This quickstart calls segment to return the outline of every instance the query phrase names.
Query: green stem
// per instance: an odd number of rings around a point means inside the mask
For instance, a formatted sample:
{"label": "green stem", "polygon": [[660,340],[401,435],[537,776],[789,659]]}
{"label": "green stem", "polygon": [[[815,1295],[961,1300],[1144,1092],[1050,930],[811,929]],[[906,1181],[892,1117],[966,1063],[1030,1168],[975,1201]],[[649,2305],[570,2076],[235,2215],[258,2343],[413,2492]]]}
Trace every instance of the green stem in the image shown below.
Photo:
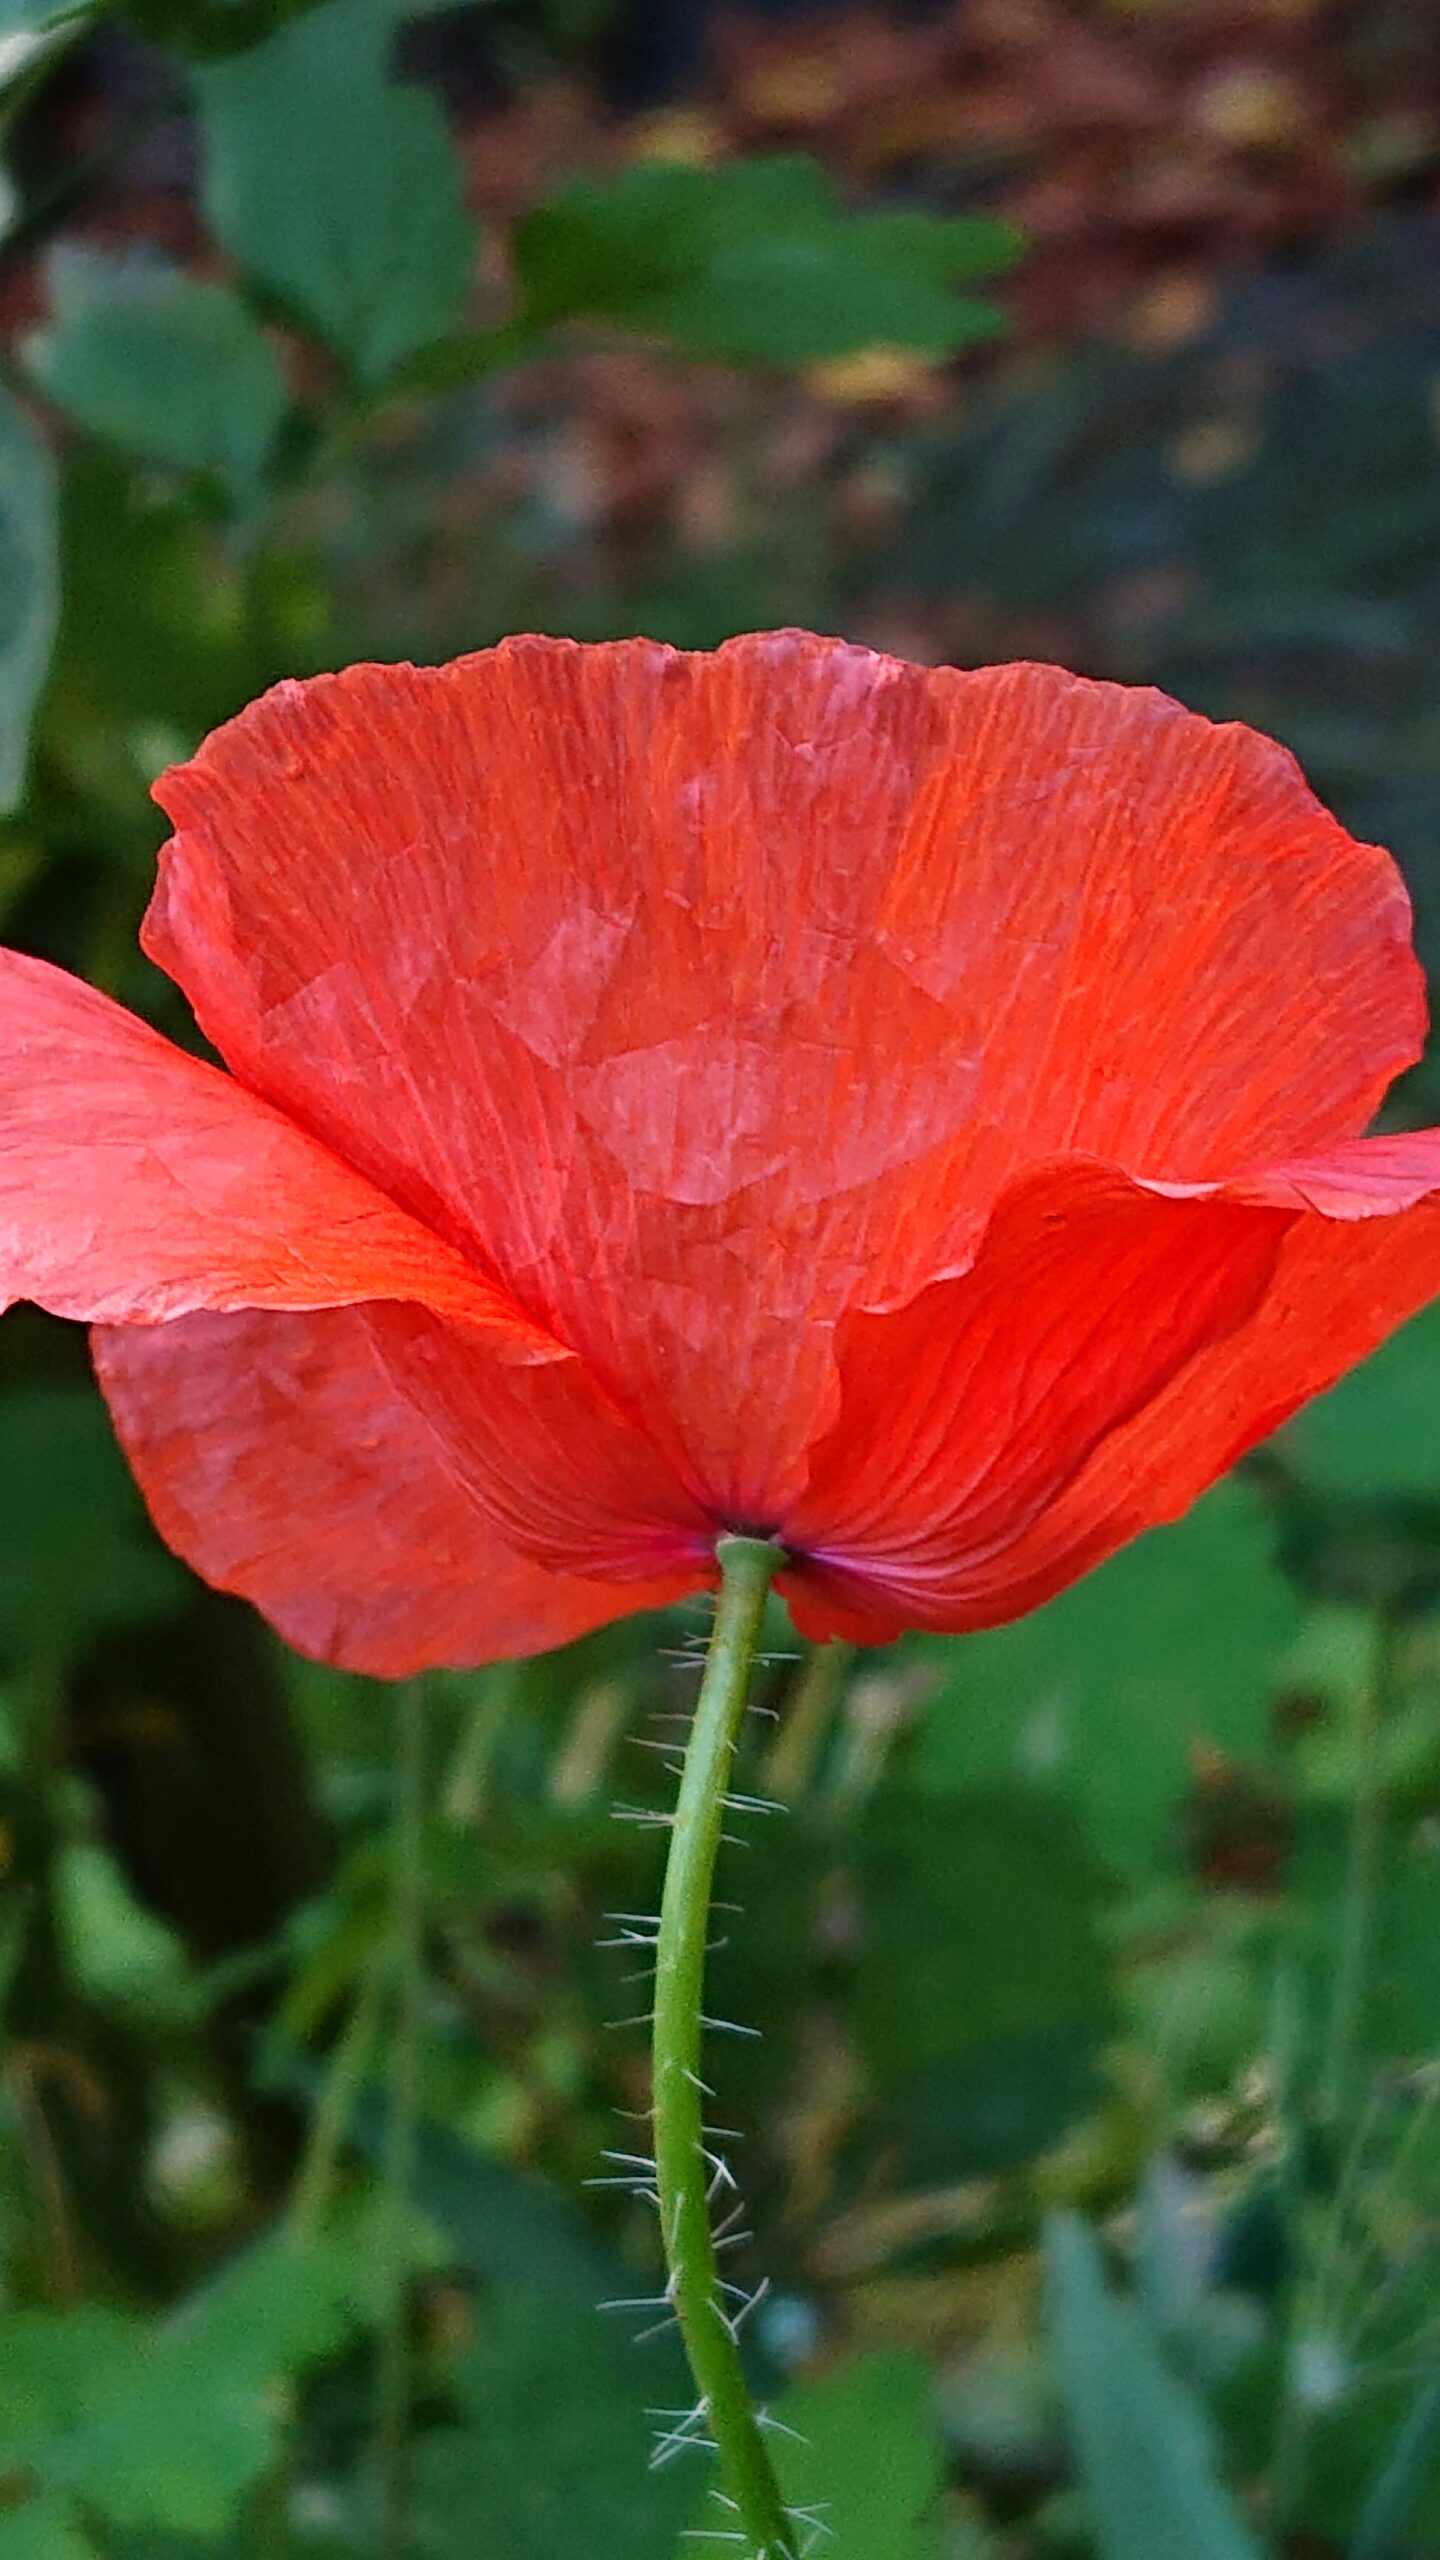
{"label": "green stem", "polygon": [[417,1678],[402,1685],[398,1694],[398,1741],[393,1845],[394,1873],[391,1941],[396,1991],[394,2029],[388,2062],[387,2107],[382,2168],[385,2203],[384,2303],[378,2345],[375,2408],[375,2458],[380,2551],[391,2560],[404,2546],[411,2380],[409,2277],[410,2224],[419,2115],[421,2044],[420,2000],[423,1962],[426,1722],[424,1682]]}
{"label": "green stem", "polygon": [[722,1829],[731,1762],[744,1716],[766,1597],[781,1554],[771,1542],[734,1535],[717,1542],[721,1581],[714,1628],[684,1764],[666,1874],[659,1931],[652,2049],[655,2156],[664,2248],[679,2325],[738,2525],[747,2536],[747,2560],[795,2560],[795,2540],[746,2382],[732,2323],[725,2310],[710,2219],[700,2063],[703,2031],[703,1980],[713,1874]]}
{"label": "green stem", "polygon": [[302,2244],[315,2240],[323,2229],[332,2202],[354,2101],[365,2079],[379,2025],[383,1984],[379,1971],[372,1969],[362,1982],[324,2075],[311,2117],[308,2137],[294,2186],[290,2210],[291,2230]]}
{"label": "green stem", "polygon": [[[1385,1823],[1383,1748],[1385,1723],[1394,1684],[1397,1623],[1393,1610],[1381,1608],[1376,1621],[1373,1650],[1355,1715],[1356,1764],[1339,1938],[1323,2057],[1315,2084],[1315,2109],[1322,2122],[1335,2129],[1350,2112],[1360,2074],[1364,2004],[1384,1873]],[[1329,2277],[1342,2247],[1351,2179],[1365,2139],[1364,2118],[1353,2138],[1350,2163],[1330,2199],[1322,2237],[1306,2246],[1301,2273],[1293,2283],[1286,2318],[1285,2376],[1266,2491],[1266,2511],[1273,2531],[1282,2533],[1296,2514],[1306,2487],[1314,2416],[1295,2386],[1297,2344],[1324,2302]],[[1303,2184],[1298,2135],[1292,2131],[1284,2150],[1288,2221],[1303,2234]]]}
{"label": "green stem", "polygon": [[1395,1628],[1392,1616],[1385,1611],[1377,1623],[1373,1659],[1361,1696],[1356,1732],[1357,1764],[1352,1802],[1346,1877],[1327,2041],[1318,2090],[1320,2113],[1332,2119],[1343,2113],[1354,2094],[1367,1974],[1383,1874],[1385,1818],[1382,1755],[1383,1730],[1392,1682]]}

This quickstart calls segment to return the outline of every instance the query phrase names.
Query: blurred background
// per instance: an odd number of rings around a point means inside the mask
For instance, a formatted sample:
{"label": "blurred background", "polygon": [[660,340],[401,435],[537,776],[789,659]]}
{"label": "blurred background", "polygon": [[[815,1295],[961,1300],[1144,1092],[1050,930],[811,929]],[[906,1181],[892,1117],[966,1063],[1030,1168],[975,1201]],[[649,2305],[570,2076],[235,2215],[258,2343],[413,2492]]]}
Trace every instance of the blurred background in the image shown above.
{"label": "blurred background", "polygon": [[[520,627],[707,644],[790,620],[930,661],[1049,656],[1278,733],[1346,821],[1399,854],[1432,970],[1440,959],[1440,20],[1427,0],[958,0],[838,9],[665,0],[502,0],[416,13],[399,0],[150,0],[90,9],[0,1],[0,928],[193,1040],[181,1004],[134,943],[161,831],[149,782],[270,680],[367,656],[441,658]],[[1025,1623],[981,1638],[803,1658],[777,1610],[746,1782],[781,1806],[730,1857],[712,2006],[761,2033],[718,2054],[748,2214],[732,2255],[760,2386],[798,2432],[779,2458],[842,2560],[1435,2560],[1440,2538],[1440,1324],[1425,1318],[1200,1506]],[[657,1902],[666,1736],[693,1697],[704,1611],[634,1622],[531,1665],[436,1676],[403,1696],[299,1662],[157,1546],[110,1439],[78,1333],[22,1310],[0,1337],[0,2560],[674,2560],[708,2526],[703,2455],[647,2462],[685,2388],[657,2312],[597,2309],[658,2293],[654,2221],[628,2184],[647,2092],[638,1922]],[[1399,1121],[1440,1113],[1440,1077],[1422,1064],[1391,1105]]]}

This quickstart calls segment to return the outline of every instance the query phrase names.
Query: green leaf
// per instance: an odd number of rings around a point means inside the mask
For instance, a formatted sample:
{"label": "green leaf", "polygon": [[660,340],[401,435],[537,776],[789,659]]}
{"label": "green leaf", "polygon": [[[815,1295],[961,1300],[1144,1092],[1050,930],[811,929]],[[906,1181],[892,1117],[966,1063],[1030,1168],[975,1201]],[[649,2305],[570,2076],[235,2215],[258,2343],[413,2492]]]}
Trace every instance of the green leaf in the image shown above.
{"label": "green leaf", "polygon": [[816,2382],[794,2387],[780,2401],[775,2414],[794,2435],[775,2435],[772,2450],[783,2493],[793,2508],[821,2511],[828,2532],[820,2546],[834,2560],[940,2560],[942,2545],[934,2513],[943,2483],[944,2465],[933,2414],[931,2379],[922,2360],[907,2351],[871,2353]]}
{"label": "green leaf", "polygon": [[353,2262],[354,2238],[347,2224],[321,2237],[304,2241],[283,2225],[236,2257],[160,2333],[177,2370],[220,2368],[270,2386],[279,2378],[296,2373],[341,2342],[354,2324],[356,2272]]}
{"label": "green leaf", "polygon": [[[413,2192],[416,2208],[440,2234],[458,2264],[501,2295],[531,2289],[568,2323],[577,2358],[605,2362],[620,2342],[624,2385],[633,2401],[653,2405],[676,2404],[691,2385],[674,2324],[659,2329],[647,2315],[601,2312],[599,2304],[622,2300],[638,2291],[633,2263],[607,2249],[564,2195],[530,2172],[487,2155],[440,2123],[426,2118],[418,2128]],[[378,2166],[383,2156],[385,2110],[381,2092],[368,2087],[358,2095],[348,2129],[357,2146]]]}
{"label": "green leaf", "polygon": [[868,2074],[886,2108],[887,2130],[903,2141],[906,2169],[918,2181],[943,2181],[1011,2166],[1052,2143],[1097,2095],[1099,2051],[1114,2026],[1109,1980],[1098,1924],[1105,1882],[1066,1807],[1025,1790],[985,1787],[958,1802],[943,1803],[899,1790],[876,1801],[858,1844],[864,1932],[855,1999],[855,2023]]}
{"label": "green leaf", "polygon": [[570,2306],[531,2285],[505,2285],[486,2295],[477,2312],[477,2336],[452,2372],[452,2386],[465,2411],[464,2424],[427,2433],[417,2450],[414,2508],[417,2549],[438,2560],[474,2560],[478,2524],[485,2548],[524,2560],[673,2560],[678,2538],[695,2510],[694,2474],[682,2459],[655,2472],[647,2468],[654,2432],[622,2331],[609,2338],[595,2320],[577,2320]]}
{"label": "green leaf", "polygon": [[153,2016],[168,1997],[173,2004],[183,1997],[188,1978],[183,1940],[135,1896],[116,1858],[99,1840],[73,1840],[59,1847],[51,1873],[57,1931],[64,1945],[70,1976],[84,1996],[105,2008]]}
{"label": "green leaf", "polygon": [[1209,2422],[1200,2402],[1169,2368],[1133,2305],[1120,2299],[1107,2286],[1095,2237],[1077,2216],[1053,2217],[1047,2231],[1049,2299],[1061,2384],[1104,2560],[1260,2560],[1259,2547],[1242,2522],[1221,2480]]}
{"label": "green leaf", "polygon": [[155,2332],[146,2355],[124,2369],[127,2388],[113,2393],[57,2456],[55,2470],[90,2508],[117,2526],[201,2534],[219,2532],[236,2519],[249,2492],[273,2459],[285,2415],[280,2383],[341,2341],[349,2325],[350,2273],[343,2253],[328,2244],[301,2245],[282,2233],[250,2250],[176,2319]]}
{"label": "green leaf", "polygon": [[724,251],[727,226],[773,235],[822,227],[831,216],[833,190],[818,164],[798,156],[733,162],[712,173],[666,163],[635,166],[605,181],[576,181],[523,218],[516,231],[512,252],[525,315],[535,326],[594,312],[629,320],[658,291],[703,278],[708,264]]}
{"label": "green leaf", "polygon": [[917,1761],[918,1780],[931,1792],[945,1795],[994,1777],[1030,1779],[1061,1790],[1076,1807],[1093,1844],[1120,1870],[1150,1868],[1166,1847],[1197,1745],[1241,1757],[1261,1753],[1281,1663],[1301,1624],[1299,1606],[1272,1560],[1268,1524],[1253,1490],[1233,1482],[1218,1487],[1181,1522],[1151,1533],[1044,1608],[1011,1626],[960,1640],[929,1640],[922,1649],[943,1676],[927,1711]]}
{"label": "green leaf", "polygon": [[95,2560],[95,2548],[64,2501],[41,2497],[0,2512],[0,2560]]}
{"label": "green leaf", "polygon": [[[593,2313],[596,2303],[627,2289],[624,2261],[605,2252],[567,2201],[535,2175],[490,2157],[440,2123],[426,2119],[418,2130],[414,2191],[416,2206],[441,2232],[461,2265],[496,2287],[532,2283],[548,2296]],[[369,2088],[360,2094],[351,2116],[350,2132],[361,2149],[378,2164],[383,2154],[385,2110],[381,2093]]]}
{"label": "green leaf", "polygon": [[147,2334],[135,2324],[95,2309],[10,2315],[0,2326],[0,2446],[48,2489],[65,2491],[113,2527],[178,2533],[217,2534],[235,2521],[249,2492],[274,2458],[285,2413],[281,2383],[338,2343],[353,2323],[349,2251],[338,2241],[303,2245],[282,2231],[245,2254],[173,2318]]}
{"label": "green leaf", "polygon": [[0,1395],[0,1650],[22,1658],[72,1656],[102,1628],[140,1624],[163,1615],[184,1599],[185,1576],[155,1541],[97,1395],[80,1388],[34,1386]]}
{"label": "green leaf", "polygon": [[77,2425],[106,2389],[108,2377],[122,2369],[144,2337],[142,2326],[123,2312],[100,2305],[82,2303],[64,2311],[20,2309],[0,2317],[0,2468],[28,2468],[38,2448]]}
{"label": "green leaf", "polygon": [[266,2471],[278,2440],[279,2414],[265,2388],[249,2379],[199,2370],[188,2382],[168,2362],[163,2370],[148,2372],[140,2389],[93,2419],[71,2445],[54,2451],[50,2471],[89,2509],[117,2528],[204,2535],[219,2533],[238,2518],[248,2492]]}
{"label": "green leaf", "polygon": [[56,478],[48,453],[20,406],[0,389],[0,815],[13,808],[23,793],[31,723],[48,669],[58,621],[59,596]]}
{"label": "green leaf", "polygon": [[462,203],[459,170],[439,109],[429,95],[390,79],[389,55],[396,14],[392,0],[327,0],[250,51],[195,75],[206,149],[205,208],[213,233],[239,264],[312,327],[366,385],[378,384],[401,362],[454,327],[475,259],[473,237]]}
{"label": "green leaf", "polygon": [[197,282],[166,263],[141,254],[111,255],[67,245],[49,261],[51,321],[28,342],[27,359],[37,381],[51,399],[90,432],[146,459],[251,485],[259,478],[285,413],[286,395],[276,351],[235,294],[220,285]]}
{"label": "green leaf", "polygon": [[939,218],[922,213],[847,214],[823,169],[802,157],[734,161],[711,171],[674,164],[639,165],[602,182],[577,182],[521,221],[513,244],[523,323],[537,329],[562,319],[591,315],[668,338],[705,355],[787,365],[835,357],[879,341],[941,355],[1000,328],[1001,318],[989,305],[956,295],[957,282],[1007,266],[1019,251],[1019,236],[1002,222]]}
{"label": "green leaf", "polygon": [[1280,1446],[1285,1457],[1316,1485],[1354,1495],[1440,1495],[1440,1306],[1421,1312],[1327,1394],[1314,1402],[1285,1430]]}

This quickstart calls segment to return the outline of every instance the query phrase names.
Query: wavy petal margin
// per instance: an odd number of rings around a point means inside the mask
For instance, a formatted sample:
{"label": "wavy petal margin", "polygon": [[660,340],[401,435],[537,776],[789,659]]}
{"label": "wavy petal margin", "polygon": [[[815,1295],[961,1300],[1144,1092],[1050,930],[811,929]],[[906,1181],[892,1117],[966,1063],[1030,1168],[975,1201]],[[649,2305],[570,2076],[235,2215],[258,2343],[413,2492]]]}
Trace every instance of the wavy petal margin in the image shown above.
{"label": "wavy petal margin", "polygon": [[783,1583],[802,1632],[883,1642],[910,1625],[959,1632],[1000,1623],[1035,1608],[1141,1531],[1177,1516],[1242,1455],[1363,1358],[1440,1291],[1440,1131],[1363,1140],[1194,1191],[1150,1189],[1107,1167],[1062,1165],[1030,1177],[998,1210],[971,1275],[935,1286],[895,1315],[852,1317],[839,1342],[842,1418],[814,1454],[810,1490],[784,1527],[806,1556]]}
{"label": "wavy petal margin", "polygon": [[1280,748],[1164,700],[1040,667],[923,670],[801,633],[764,633],[707,656],[524,639],[445,669],[367,668],[276,689],[161,786],[177,823],[145,934],[236,1073],[233,1082],[46,964],[0,954],[0,1293],[101,1322],[96,1357],[156,1517],[204,1573],[255,1598],[304,1647],[372,1667],[525,1650],[710,1579],[719,1528],[774,1531],[796,1555],[781,1582],[806,1630],[887,1636],[906,1623],[962,1628],[1018,1614],[1195,1493],[1440,1289],[1440,1139],[1357,1136],[1424,1023],[1404,890],[1388,857],[1345,836]]}
{"label": "wavy petal margin", "polygon": [[144,937],[235,1072],[481,1265],[581,1359],[723,1516],[753,1517],[801,1495],[807,1448],[837,1412],[829,1328],[854,1305],[896,1306],[969,1261],[993,1204],[1027,1164],[1078,1152],[1183,1183],[1357,1135],[1422,1036],[1424,1008],[1403,886],[1388,855],[1354,842],[1318,804],[1286,751],[1242,727],[1217,727],[1155,692],[1094,683],[1052,667],[923,668],[806,633],[772,631],[706,653],[523,637],[442,668],[364,667],[276,688],[156,787],[175,823]]}
{"label": "wavy petal margin", "polygon": [[482,1332],[500,1356],[525,1362],[563,1360],[565,1351],[477,1270],[318,1143],[227,1076],[176,1048],[109,999],[47,963],[0,951],[0,1307],[27,1298],[59,1316],[113,1322],[159,1323],[201,1310],[304,1309],[383,1299],[415,1302]]}

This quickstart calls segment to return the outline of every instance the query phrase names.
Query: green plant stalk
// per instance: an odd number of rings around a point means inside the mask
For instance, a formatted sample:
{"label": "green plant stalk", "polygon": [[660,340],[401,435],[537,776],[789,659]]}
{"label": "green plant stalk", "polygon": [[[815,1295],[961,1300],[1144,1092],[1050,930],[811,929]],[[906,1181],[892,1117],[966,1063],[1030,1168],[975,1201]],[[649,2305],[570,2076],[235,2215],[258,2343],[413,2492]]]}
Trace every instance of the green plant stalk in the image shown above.
{"label": "green plant stalk", "polygon": [[1382,1745],[1394,1674],[1395,1625],[1391,1613],[1382,1610],[1375,1631],[1373,1659],[1363,1689],[1357,1733],[1357,1760],[1345,1885],[1328,2033],[1318,2092],[1321,2115],[1339,2117],[1352,2100],[1359,2071],[1359,2048],[1368,1970],[1376,1924],[1384,1866],[1385,1812]]}
{"label": "green plant stalk", "polygon": [[380,2551],[390,2560],[404,2547],[411,2381],[409,2278],[410,2225],[419,2116],[421,2049],[420,2001],[424,1946],[424,1828],[426,1804],[426,1699],[422,1680],[404,1682],[399,1691],[395,1814],[393,1834],[394,1878],[390,1936],[395,1996],[394,2025],[387,2070],[387,2104],[382,2165],[385,2211],[384,2299],[378,2342],[374,2418],[374,2451]]}
{"label": "green plant stalk", "polygon": [[[1383,1756],[1384,1734],[1394,1688],[1397,1623],[1393,1611],[1383,1607],[1377,1615],[1372,1654],[1358,1706],[1355,1740],[1357,1754],[1338,1945],[1323,2053],[1315,2081],[1314,2104],[1321,2121],[1334,2129],[1352,2109],[1361,2077],[1364,2006],[1384,1877],[1386,1818]],[[1353,2139],[1350,2163],[1330,2204],[1324,2235],[1291,2295],[1286,2324],[1285,2377],[1266,2489],[1266,2509],[1273,2531],[1285,2528],[1297,2513],[1305,2487],[1313,2417],[1294,2388],[1295,2347],[1340,2247],[1348,2189],[1365,2135],[1364,2119]],[[1302,2185],[1291,2135],[1287,2179],[1291,2225],[1302,2209]]]}
{"label": "green plant stalk", "polygon": [[680,2329],[738,2526],[747,2538],[746,2560],[795,2560],[796,2538],[778,2488],[723,2297],[711,2225],[703,2121],[703,1980],[714,1867],[722,1829],[731,1762],[742,1724],[767,1594],[781,1555],[771,1542],[733,1535],[716,1543],[721,1582],[714,1626],[684,1764],[666,1871],[658,1944],[652,2051],[656,2175],[665,2258]]}
{"label": "green plant stalk", "polygon": [[324,2074],[311,2115],[307,2141],[295,2181],[289,2210],[291,2231],[298,2242],[307,2243],[319,2238],[332,2203],[353,2105],[369,2069],[380,2022],[382,1982],[378,1969],[372,1969],[363,1980]]}

